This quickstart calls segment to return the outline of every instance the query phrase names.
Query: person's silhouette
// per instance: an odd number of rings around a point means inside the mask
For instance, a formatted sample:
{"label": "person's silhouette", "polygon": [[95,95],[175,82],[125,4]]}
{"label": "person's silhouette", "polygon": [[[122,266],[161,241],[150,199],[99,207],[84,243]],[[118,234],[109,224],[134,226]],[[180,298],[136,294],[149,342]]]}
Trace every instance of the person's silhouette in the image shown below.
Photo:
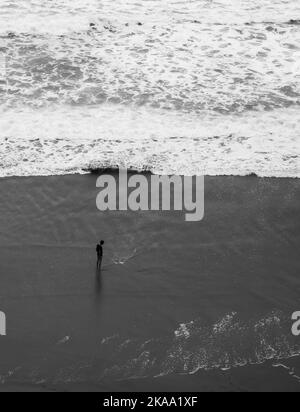
{"label": "person's silhouette", "polygon": [[103,256],[103,248],[104,242],[102,239],[99,244],[98,243],[96,248],[97,256],[97,269],[101,269],[102,262]]}

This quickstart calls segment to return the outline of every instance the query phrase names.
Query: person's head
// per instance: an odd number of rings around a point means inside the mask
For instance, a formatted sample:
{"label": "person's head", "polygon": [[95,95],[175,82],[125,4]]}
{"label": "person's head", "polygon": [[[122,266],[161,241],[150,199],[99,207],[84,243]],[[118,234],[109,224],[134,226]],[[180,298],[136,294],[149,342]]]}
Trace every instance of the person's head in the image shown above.
{"label": "person's head", "polygon": [[104,241],[102,239],[100,242],[100,245],[104,245]]}

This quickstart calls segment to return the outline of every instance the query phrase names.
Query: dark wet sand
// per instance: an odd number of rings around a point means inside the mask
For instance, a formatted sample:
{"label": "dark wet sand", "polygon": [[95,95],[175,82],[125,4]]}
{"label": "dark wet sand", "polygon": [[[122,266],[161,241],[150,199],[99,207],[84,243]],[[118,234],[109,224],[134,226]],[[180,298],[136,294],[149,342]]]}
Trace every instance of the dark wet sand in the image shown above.
{"label": "dark wet sand", "polygon": [[[293,312],[300,309],[299,299],[300,183],[295,179],[262,179],[254,177],[207,177],[205,184],[205,220],[197,223],[186,223],[182,212],[99,212],[96,208],[96,175],[30,178],[9,178],[0,180],[0,310],[7,314],[7,337],[0,337],[0,390],[123,390],[127,391],[156,390],[216,391],[221,390],[299,390],[299,357],[290,358],[289,354],[300,352],[300,339],[292,337],[288,320]],[[167,376],[154,378],[154,372],[165,371],[165,355],[180,325],[199,319],[206,326],[211,327],[236,311],[240,324],[235,331],[221,330],[221,337],[213,335],[205,348],[217,352],[209,355],[207,366],[211,371],[201,370],[192,375],[183,375],[184,365],[178,361]],[[292,351],[281,361],[269,360],[270,354],[263,346],[262,365],[237,366],[240,355],[253,361],[251,342],[256,340],[256,327],[249,326],[249,347],[244,348],[243,325],[257,325],[265,318],[266,328],[274,310],[282,319],[282,330]],[[160,359],[158,367],[151,369],[145,360],[132,361],[143,353],[141,346],[151,339],[163,341],[149,351],[151,360]],[[106,240],[104,266],[100,276],[95,267],[95,244],[101,238]],[[224,363],[220,354],[223,346],[233,356],[229,363],[237,367],[223,372]],[[188,341],[189,351],[197,351],[206,338],[201,333]],[[274,367],[274,363],[282,363],[289,369]],[[127,341],[133,347],[123,351]],[[187,364],[187,372],[193,371],[193,365]],[[103,379],[103,370],[109,371]]]}

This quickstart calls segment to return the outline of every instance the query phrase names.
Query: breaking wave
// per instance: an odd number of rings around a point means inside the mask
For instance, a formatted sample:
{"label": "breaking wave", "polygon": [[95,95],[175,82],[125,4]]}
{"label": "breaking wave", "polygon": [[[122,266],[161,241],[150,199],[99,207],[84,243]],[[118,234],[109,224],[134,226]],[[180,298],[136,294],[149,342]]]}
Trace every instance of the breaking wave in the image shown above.
{"label": "breaking wave", "polygon": [[280,109],[268,112],[250,112],[238,115],[225,115],[207,112],[197,116],[144,108],[134,109],[117,105],[104,105],[94,107],[76,108],[62,107],[34,110],[30,108],[19,111],[11,109],[0,113],[0,176],[57,175],[61,174],[82,173],[86,170],[106,168],[124,168],[149,171],[161,174],[206,175],[247,175],[255,172],[258,176],[299,177],[299,143],[300,117],[298,108]]}

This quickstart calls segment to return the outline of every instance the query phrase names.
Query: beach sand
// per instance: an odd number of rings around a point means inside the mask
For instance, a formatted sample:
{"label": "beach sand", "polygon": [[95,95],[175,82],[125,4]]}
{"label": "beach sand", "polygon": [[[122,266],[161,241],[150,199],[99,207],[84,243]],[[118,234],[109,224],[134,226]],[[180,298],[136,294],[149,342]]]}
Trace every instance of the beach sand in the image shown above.
{"label": "beach sand", "polygon": [[[0,183],[0,308],[7,316],[7,336],[0,338],[0,390],[56,390],[75,391],[96,390],[152,391],[285,390],[300,391],[300,339],[292,336],[291,314],[300,309],[299,296],[300,184],[298,179],[278,179],[250,177],[205,177],[205,219],[192,224],[184,221],[184,212],[99,212],[96,207],[96,174],[51,177],[3,178]],[[97,273],[95,246],[100,239],[106,240],[102,274]]]}

